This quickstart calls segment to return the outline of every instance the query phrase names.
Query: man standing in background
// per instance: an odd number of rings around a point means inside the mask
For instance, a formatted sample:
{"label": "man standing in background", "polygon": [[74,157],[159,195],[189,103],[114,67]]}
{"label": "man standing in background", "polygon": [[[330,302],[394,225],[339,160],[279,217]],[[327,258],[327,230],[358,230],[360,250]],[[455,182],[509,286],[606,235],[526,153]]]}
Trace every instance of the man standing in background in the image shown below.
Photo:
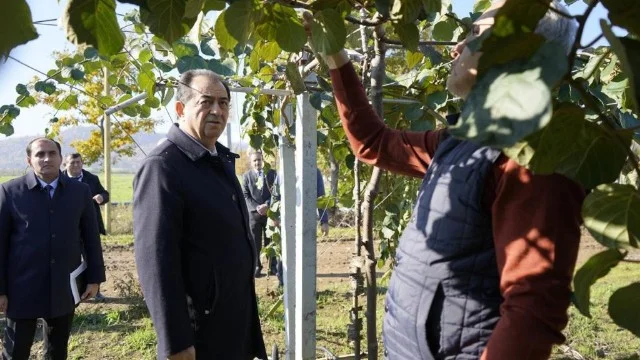
{"label": "man standing in background", "polygon": [[[101,184],[99,178],[95,175],[83,169],[83,161],[82,156],[78,153],[74,153],[66,156],[63,166],[66,168],[62,173],[72,179],[79,181],[88,185],[90,189],[97,220],[98,229],[101,235],[106,235],[106,232],[101,212],[100,206],[109,202],[109,192],[107,192]],[[103,295],[98,291],[95,297],[95,301],[104,301],[105,299]]]}
{"label": "man standing in background", "polygon": [[[267,211],[271,203],[273,189],[277,174],[273,169],[268,170],[265,175],[263,168],[264,163],[262,153],[253,149],[250,153],[250,161],[252,169],[243,174],[243,190],[244,196],[250,216],[250,225],[257,253],[257,265],[255,271],[255,277],[261,276],[262,265],[260,259],[261,247],[269,245],[270,239],[266,236],[267,218]],[[268,258],[268,275],[275,275],[277,271],[277,267],[276,258],[272,256]]]}
{"label": "man standing in background", "polygon": [[39,317],[45,320],[44,337],[45,358],[53,360],[63,360],[67,358],[67,346],[74,314],[75,304],[70,285],[70,274],[80,265],[82,255],[87,266],[83,274],[87,283],[86,291],[80,296],[82,300],[95,296],[101,282],[105,281],[103,257],[94,209],[88,187],[61,175],[59,170],[62,160],[59,143],[46,138],[36,138],[29,143],[26,149],[28,163],[31,169],[26,175],[0,185],[0,311],[6,314],[7,319],[3,342],[2,360],[28,360]]}

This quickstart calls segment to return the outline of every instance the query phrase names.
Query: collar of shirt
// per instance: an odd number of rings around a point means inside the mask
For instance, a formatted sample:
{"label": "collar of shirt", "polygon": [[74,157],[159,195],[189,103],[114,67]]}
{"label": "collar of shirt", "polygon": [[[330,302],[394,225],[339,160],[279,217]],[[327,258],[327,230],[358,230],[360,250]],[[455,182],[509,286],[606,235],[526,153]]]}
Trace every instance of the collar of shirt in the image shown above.
{"label": "collar of shirt", "polygon": [[179,128],[180,130],[181,131],[197,144],[204,149],[209,152],[212,156],[216,156],[218,155],[217,150],[214,145],[213,151],[207,148],[200,142],[196,139],[181,128]]}
{"label": "collar of shirt", "polygon": [[50,185],[52,188],[49,195],[52,197],[52,196],[56,189],[58,185],[59,178],[58,176],[55,180],[48,184],[38,177],[36,175],[36,178],[40,184],[43,189],[48,185]]}

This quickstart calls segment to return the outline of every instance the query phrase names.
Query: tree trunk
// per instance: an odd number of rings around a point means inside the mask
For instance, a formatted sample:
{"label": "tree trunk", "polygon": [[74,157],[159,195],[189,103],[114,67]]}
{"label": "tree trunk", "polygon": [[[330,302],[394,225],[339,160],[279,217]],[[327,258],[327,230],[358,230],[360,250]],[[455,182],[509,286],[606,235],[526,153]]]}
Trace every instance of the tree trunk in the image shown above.
{"label": "tree trunk", "polygon": [[[376,280],[376,267],[377,261],[375,255],[375,249],[373,231],[373,218],[374,202],[378,194],[380,181],[382,170],[375,167],[365,190],[362,208],[363,214],[363,226],[365,230],[363,241],[366,259],[365,276],[367,287],[367,351],[369,360],[376,360],[378,355],[377,329],[376,322],[377,289]],[[375,30],[374,37],[375,42],[374,57],[372,60],[371,83],[371,97],[372,103],[377,113],[381,118],[383,117],[382,92],[382,85],[384,80],[385,70],[385,47],[381,40],[385,32],[381,26],[377,26]]]}
{"label": "tree trunk", "polygon": [[[330,194],[332,199],[337,199],[338,195],[338,185],[339,169],[339,164],[336,160],[334,156],[332,150],[329,153],[330,177]],[[331,218],[335,218],[337,200],[336,200],[333,207],[329,208],[329,213]]]}

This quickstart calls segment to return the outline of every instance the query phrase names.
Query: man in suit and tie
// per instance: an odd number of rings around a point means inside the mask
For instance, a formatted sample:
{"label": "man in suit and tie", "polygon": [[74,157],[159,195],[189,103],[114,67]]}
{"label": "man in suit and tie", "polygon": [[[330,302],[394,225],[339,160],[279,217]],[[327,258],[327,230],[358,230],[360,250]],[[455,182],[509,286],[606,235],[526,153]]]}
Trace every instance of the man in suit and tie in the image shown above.
{"label": "man in suit and tie", "polygon": [[[63,174],[75,180],[79,181],[88,185],[90,189],[97,220],[97,224],[100,234],[106,235],[105,226],[101,214],[101,210],[100,206],[109,202],[109,192],[105,190],[97,176],[83,169],[83,160],[81,154],[77,153],[73,153],[65,156],[64,163],[65,171],[64,169]],[[98,291],[95,297],[95,301],[104,301],[105,299],[103,295]]]}
{"label": "man in suit and tie", "polygon": [[[255,275],[257,277],[261,276],[262,265],[260,259],[260,253],[264,241],[264,246],[268,246],[270,239],[266,236],[267,216],[267,211],[271,202],[273,187],[276,180],[277,174],[272,168],[265,173],[263,170],[263,157],[260,151],[255,150],[250,152],[250,161],[252,169],[243,174],[243,190],[245,199],[250,215],[250,226],[257,252],[258,260]],[[269,275],[275,275],[277,272],[277,263],[275,257],[269,257],[268,261],[269,271]]]}
{"label": "man in suit and tie", "polygon": [[80,265],[82,256],[87,266],[83,274],[87,283],[86,291],[80,296],[82,300],[95,296],[101,282],[105,281],[104,265],[95,212],[88,186],[61,176],[60,165],[62,161],[60,145],[55,141],[45,138],[36,138],[29,143],[26,150],[28,163],[31,168],[26,175],[0,185],[0,311],[6,314],[7,321],[4,334],[2,360],[28,360],[38,317],[45,320],[44,342],[47,359],[60,360],[67,358],[67,344],[74,314],[75,304],[70,284],[70,273]]}

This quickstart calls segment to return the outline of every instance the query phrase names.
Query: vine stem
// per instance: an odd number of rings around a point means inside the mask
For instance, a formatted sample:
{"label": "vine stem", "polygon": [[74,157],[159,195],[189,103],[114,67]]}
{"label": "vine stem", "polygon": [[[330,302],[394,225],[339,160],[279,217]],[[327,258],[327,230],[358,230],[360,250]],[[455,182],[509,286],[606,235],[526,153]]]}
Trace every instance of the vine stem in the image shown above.
{"label": "vine stem", "polygon": [[[577,52],[581,47],[581,39],[585,29],[587,20],[597,4],[601,1],[597,0],[593,0],[588,6],[583,14],[574,18],[578,21],[579,25],[574,42],[572,49],[569,55],[569,63],[570,69],[573,68]],[[548,9],[552,9],[551,5]]]}

